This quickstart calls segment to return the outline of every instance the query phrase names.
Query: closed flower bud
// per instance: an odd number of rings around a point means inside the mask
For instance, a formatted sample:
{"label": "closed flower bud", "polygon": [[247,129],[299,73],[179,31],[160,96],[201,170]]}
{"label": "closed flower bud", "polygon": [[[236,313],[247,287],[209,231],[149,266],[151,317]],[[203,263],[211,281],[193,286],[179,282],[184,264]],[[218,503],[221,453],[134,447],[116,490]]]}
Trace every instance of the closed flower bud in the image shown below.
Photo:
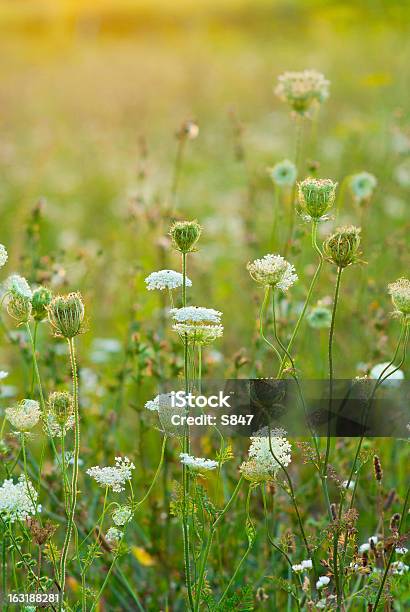
{"label": "closed flower bud", "polygon": [[202,229],[198,222],[194,220],[195,221],[180,221],[173,224],[170,230],[170,234],[174,248],[184,254],[195,250],[194,247],[201,234]]}
{"label": "closed flower bud", "polygon": [[299,184],[299,201],[301,208],[301,212],[310,220],[319,221],[325,214],[332,206],[334,202],[337,184],[330,179],[323,179],[307,178]]}
{"label": "closed flower bud", "polygon": [[324,252],[328,260],[334,263],[340,268],[344,268],[352,264],[359,262],[360,233],[361,229],[354,226],[349,226],[347,227],[338,228],[335,233],[330,236],[323,244]]}
{"label": "closed flower bud", "polygon": [[52,292],[48,288],[44,287],[40,287],[33,291],[32,302],[32,310],[33,318],[37,321],[41,321],[47,317],[47,308],[51,301],[52,297]]}
{"label": "closed flower bud", "polygon": [[64,428],[69,420],[73,417],[74,409],[74,403],[73,398],[71,394],[67,392],[54,392],[50,394],[48,402],[49,410],[53,417],[56,423],[62,428]]}
{"label": "closed flower bud", "polygon": [[80,292],[71,293],[66,296],[57,296],[52,299],[47,309],[48,313],[48,317],[51,324],[55,331],[55,335],[69,339],[74,337],[84,331],[84,306]]}

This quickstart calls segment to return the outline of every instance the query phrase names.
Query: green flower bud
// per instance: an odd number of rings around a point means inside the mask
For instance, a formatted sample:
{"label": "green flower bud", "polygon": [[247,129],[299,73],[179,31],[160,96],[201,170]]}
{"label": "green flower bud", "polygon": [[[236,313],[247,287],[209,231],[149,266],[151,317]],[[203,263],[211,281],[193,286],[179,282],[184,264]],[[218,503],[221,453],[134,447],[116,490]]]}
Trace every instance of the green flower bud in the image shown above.
{"label": "green flower bud", "polygon": [[32,302],[32,310],[33,318],[37,321],[41,321],[47,317],[47,308],[50,303],[52,299],[52,292],[48,288],[44,287],[40,287],[33,291]]}
{"label": "green flower bud", "polygon": [[69,339],[74,337],[84,331],[84,306],[80,292],[71,293],[66,296],[57,296],[53,298],[47,308],[48,314],[48,318],[55,331],[55,335]]}
{"label": "green flower bud", "polygon": [[343,268],[355,263],[359,262],[360,233],[361,229],[354,226],[350,226],[346,227],[337,228],[336,232],[326,239],[323,245],[325,255],[329,261],[335,263],[338,267]]}
{"label": "green flower bud", "polygon": [[32,307],[30,298],[24,296],[14,292],[11,292],[10,298],[7,304],[7,311],[9,315],[17,321],[18,325],[24,324],[28,322],[30,318],[32,310]]}
{"label": "green flower bud", "polygon": [[299,184],[299,200],[302,211],[306,216],[312,220],[319,220],[332,206],[334,202],[337,184],[330,179],[323,179],[307,178]]}
{"label": "green flower bud", "polygon": [[178,221],[173,224],[170,230],[170,234],[174,248],[182,253],[187,253],[195,250],[194,247],[200,236],[202,229],[198,222],[195,220],[193,221]]}

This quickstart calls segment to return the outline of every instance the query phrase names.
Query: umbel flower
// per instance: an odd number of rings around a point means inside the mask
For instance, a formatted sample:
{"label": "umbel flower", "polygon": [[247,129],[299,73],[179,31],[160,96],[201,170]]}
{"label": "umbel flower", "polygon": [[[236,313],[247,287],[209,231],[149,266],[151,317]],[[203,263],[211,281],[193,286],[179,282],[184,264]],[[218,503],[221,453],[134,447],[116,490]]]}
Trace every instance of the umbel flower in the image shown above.
{"label": "umbel flower", "polygon": [[295,183],[297,176],[297,169],[295,165],[292,161],[286,159],[275,164],[272,168],[268,168],[268,172],[270,177],[275,185],[279,187],[291,187]]}
{"label": "umbel flower", "polygon": [[115,492],[120,492],[125,490],[124,484],[132,478],[132,470],[135,469],[135,465],[126,457],[115,457],[115,467],[105,467],[95,466],[88,469],[86,473],[94,479],[101,486],[110,488]]}
{"label": "umbel flower", "polygon": [[366,201],[370,199],[377,185],[377,181],[376,177],[372,174],[365,171],[352,175],[350,178],[350,188],[352,193],[355,200],[359,202]]}
{"label": "umbel flower", "polygon": [[174,406],[173,395],[172,393],[165,393],[157,395],[153,400],[146,402],[145,407],[152,411],[157,411],[160,422],[163,430],[166,435],[177,436],[183,436],[185,429],[183,425],[174,425],[171,418],[175,415],[182,417],[186,415],[186,410],[184,406],[179,405]]}
{"label": "umbel flower", "polygon": [[178,221],[173,224],[170,230],[170,235],[174,248],[184,254],[195,250],[195,246],[201,234],[202,229],[198,222],[196,220],[192,221]]}
{"label": "umbel flower", "polygon": [[410,280],[406,278],[399,278],[398,280],[388,285],[388,292],[391,296],[392,302],[396,310],[395,312],[402,315],[406,318],[410,316]]}
{"label": "umbel flower", "polygon": [[299,202],[302,216],[308,220],[317,221],[324,220],[324,216],[333,205],[335,198],[337,184],[330,179],[316,179],[310,177],[299,183]]}
{"label": "umbel flower", "polygon": [[306,70],[299,72],[286,72],[278,77],[278,84],[275,89],[275,93],[282,101],[287,102],[295,113],[301,116],[309,116],[312,109],[321,104],[328,98],[330,81],[326,80],[323,74],[315,70]]}
{"label": "umbel flower", "polygon": [[47,316],[47,309],[52,299],[52,294],[51,290],[45,287],[39,287],[33,291],[31,303],[32,303],[32,313],[33,317],[36,321],[40,321],[44,320]]}
{"label": "umbel flower", "polygon": [[251,445],[248,452],[249,459],[241,464],[240,471],[245,478],[250,481],[256,483],[272,481],[281,466],[287,467],[291,461],[291,446],[285,436],[284,430],[280,429],[269,430],[266,426],[251,437]]}
{"label": "umbel flower", "polygon": [[222,312],[209,308],[194,306],[185,307],[171,310],[171,315],[174,321],[173,330],[187,338],[190,343],[195,344],[206,345],[211,343],[216,339],[223,335],[223,326],[220,324]]}
{"label": "umbel flower", "polygon": [[113,511],[112,518],[116,526],[122,526],[126,524],[131,520],[133,512],[131,507],[127,506],[119,506]]}
{"label": "umbel flower", "polygon": [[0,244],[0,267],[3,267],[6,263],[8,259],[8,254],[6,249],[4,245],[2,244]]}
{"label": "umbel flower", "polygon": [[37,511],[41,511],[41,507],[36,505],[38,494],[30,481],[26,479],[24,475],[21,475],[17,483],[14,483],[12,479],[5,480],[0,488],[0,514],[4,520],[9,521],[13,523],[18,520],[23,521],[31,515],[35,515]]}
{"label": "umbel flower", "polygon": [[183,336],[185,336],[190,344],[208,345],[223,335],[223,331],[224,329],[222,325],[196,325],[178,324],[173,325],[173,330]]}
{"label": "umbel flower", "polygon": [[329,261],[335,264],[340,268],[344,268],[350,265],[360,262],[359,256],[360,238],[361,229],[354,226],[340,227],[329,237],[325,241],[323,245],[324,252],[328,261]]}
{"label": "umbel flower", "polygon": [[218,466],[218,462],[213,460],[191,456],[186,453],[181,453],[180,456],[181,463],[189,467],[191,470],[199,472],[203,470],[210,471],[208,470],[213,470]]}
{"label": "umbel flower", "polygon": [[23,399],[22,401],[15,405],[6,409],[5,414],[6,418],[15,429],[20,432],[26,432],[32,429],[39,421],[41,414],[40,405],[36,400],[28,399]]}
{"label": "umbel flower", "polygon": [[[175,289],[183,285],[183,275],[180,273],[173,270],[164,269],[159,271],[153,272],[145,278],[145,282],[148,290],[156,290],[154,289],[162,290],[166,289],[170,290]],[[186,287],[192,287],[192,281],[186,276]]]}
{"label": "umbel flower", "polygon": [[288,262],[281,255],[268,254],[263,257],[247,264],[247,269],[254,281],[265,287],[271,287],[274,289],[278,288],[285,292],[291,287],[298,278],[294,266]]}
{"label": "umbel flower", "polygon": [[112,528],[109,528],[105,536],[106,541],[110,544],[117,544],[121,539],[123,535],[122,531],[115,527],[110,527]]}
{"label": "umbel flower", "polygon": [[45,418],[45,429],[48,434],[52,436],[61,437],[65,435],[67,431],[73,428],[75,423],[74,410],[74,401],[72,395],[67,392],[54,392],[50,394],[48,402],[49,409]]}
{"label": "umbel flower", "polygon": [[6,286],[8,291],[9,291],[14,295],[30,299],[31,301],[32,295],[32,291],[26,279],[20,275],[14,274],[9,276],[6,282]]}
{"label": "umbel flower", "polygon": [[18,325],[26,324],[30,318],[32,310],[32,303],[31,305],[32,293],[31,289],[25,278],[15,274],[10,276],[5,283],[6,288],[9,298],[7,304],[7,311],[9,315],[17,321]]}
{"label": "umbel flower", "polygon": [[84,305],[82,299],[81,294],[76,291],[65,296],[57,296],[52,299],[47,309],[48,313],[48,318],[55,331],[55,336],[70,339],[84,331]]}

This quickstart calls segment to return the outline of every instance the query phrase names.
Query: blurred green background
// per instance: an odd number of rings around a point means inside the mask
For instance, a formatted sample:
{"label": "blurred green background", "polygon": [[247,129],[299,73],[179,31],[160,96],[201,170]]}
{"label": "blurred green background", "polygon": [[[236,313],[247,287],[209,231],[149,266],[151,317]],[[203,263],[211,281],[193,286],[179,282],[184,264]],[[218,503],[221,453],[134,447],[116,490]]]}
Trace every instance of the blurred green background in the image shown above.
{"label": "blurred green background", "polygon": [[[399,325],[389,319],[390,306],[385,284],[408,272],[410,157],[408,100],[409,82],[409,6],[407,2],[248,1],[244,0],[157,2],[35,2],[22,0],[1,2],[0,174],[1,239],[11,253],[7,272],[20,270],[32,277],[30,249],[35,251],[39,270],[54,270],[48,284],[79,288],[85,295],[93,334],[112,337],[123,333],[130,308],[153,329],[157,327],[159,299],[145,291],[143,277],[154,269],[179,266],[177,257],[157,242],[169,229],[166,215],[177,142],[174,134],[185,119],[194,119],[199,125],[199,137],[188,144],[182,167],[178,205],[179,216],[198,219],[205,226],[200,251],[190,258],[189,273],[194,282],[191,302],[225,310],[225,333],[221,350],[229,359],[243,346],[250,352],[256,326],[258,291],[246,274],[246,261],[271,250],[270,229],[272,224],[273,188],[265,169],[281,159],[294,156],[294,126],[287,109],[272,93],[277,77],[282,71],[317,68],[331,80],[331,96],[320,111],[318,122],[306,131],[299,177],[309,174],[309,159],[320,162],[318,175],[338,180],[362,169],[374,173],[380,184],[368,210],[363,215],[345,189],[337,222],[363,222],[365,268],[350,269],[345,274],[337,338],[337,376],[357,375],[357,364],[370,365],[390,356]],[[299,221],[300,237],[291,258],[302,278],[290,295],[296,305],[302,300],[315,262],[308,233],[311,229]],[[298,341],[305,375],[322,375],[317,331],[307,328]],[[334,272],[328,264],[313,301],[332,295]],[[42,225],[32,228],[32,211],[39,198],[45,198]],[[291,329],[293,310],[283,322],[283,334]],[[323,226],[323,236],[336,222]]]}

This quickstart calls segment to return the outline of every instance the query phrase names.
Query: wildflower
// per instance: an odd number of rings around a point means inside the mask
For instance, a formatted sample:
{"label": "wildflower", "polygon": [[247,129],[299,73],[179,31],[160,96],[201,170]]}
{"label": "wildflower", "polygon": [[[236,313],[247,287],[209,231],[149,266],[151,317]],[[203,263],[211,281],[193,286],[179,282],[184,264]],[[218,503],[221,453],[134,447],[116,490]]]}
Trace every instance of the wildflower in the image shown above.
{"label": "wildflower", "polygon": [[351,480],[350,481],[346,480],[342,482],[342,487],[345,489],[349,490],[353,490],[355,486],[355,481]]}
{"label": "wildflower", "polygon": [[181,463],[187,466],[194,471],[209,470],[213,470],[218,466],[218,462],[216,461],[202,458],[198,458],[190,455],[186,453],[181,453],[180,455]]}
{"label": "wildflower", "polygon": [[312,559],[307,559],[309,560],[304,560],[299,564],[292,565],[292,570],[296,572],[296,573],[300,573],[304,571],[304,570],[308,570],[313,568]]}
{"label": "wildflower", "polygon": [[29,515],[34,515],[42,508],[36,505],[38,495],[31,482],[21,475],[16,484],[12,479],[5,480],[0,488],[0,514],[4,519],[13,523],[19,520],[25,520]]}
{"label": "wildflower", "polygon": [[285,292],[291,287],[298,278],[294,266],[288,262],[280,255],[267,254],[263,258],[255,260],[247,264],[247,268],[252,278],[258,283],[266,287],[270,286],[274,289],[278,288]]}
{"label": "wildflower", "polygon": [[205,345],[211,344],[215,340],[223,335],[223,325],[197,325],[175,324],[172,329],[183,336],[185,336],[190,344]]}
{"label": "wildflower", "polygon": [[316,587],[318,590],[321,589],[329,584],[330,580],[331,579],[327,576],[320,576],[317,582],[316,583]]}
{"label": "wildflower", "polygon": [[24,399],[14,406],[7,408],[5,412],[6,418],[17,431],[25,432],[33,428],[39,421],[41,414],[39,403],[35,400],[29,399]]}
{"label": "wildflower", "polygon": [[115,492],[120,492],[125,490],[124,484],[132,478],[132,470],[135,469],[135,465],[126,457],[115,457],[115,467],[103,467],[95,466],[88,469],[86,473],[90,476],[95,479],[98,484],[103,487],[109,487]]}
{"label": "wildflower", "polygon": [[52,292],[48,288],[44,287],[39,287],[34,290],[31,301],[32,305],[32,310],[33,318],[37,321],[41,321],[47,317],[47,308],[51,301],[52,297]]}
{"label": "wildflower", "polygon": [[291,446],[284,436],[285,432],[280,429],[274,429],[270,431],[265,427],[258,431],[255,435],[250,438],[251,444],[248,453],[249,459],[241,464],[239,469],[244,477],[248,480],[256,483],[273,480],[277,472],[281,466],[286,467],[291,461]]}
{"label": "wildflower", "polygon": [[54,436],[61,437],[65,435],[67,431],[73,428],[75,423],[74,410],[74,404],[73,397],[67,392],[55,392],[50,394],[49,401],[48,399],[49,410],[45,418],[45,430],[49,435]]}
{"label": "wildflower", "polygon": [[360,228],[353,226],[349,226],[345,227],[337,228],[336,232],[326,239],[323,245],[325,255],[327,256],[328,261],[335,263],[338,267],[343,268],[356,263],[360,261],[358,257],[360,244]]}
{"label": "wildflower", "polygon": [[220,323],[222,312],[209,308],[194,306],[186,306],[188,307],[175,308],[170,311],[172,317],[176,323],[180,324],[195,325],[218,324]]}
{"label": "wildflower", "polygon": [[297,169],[294,163],[287,159],[277,163],[272,168],[268,168],[268,172],[274,184],[279,187],[291,187],[295,183],[297,176]]}
{"label": "wildflower", "polygon": [[199,131],[199,127],[197,123],[191,120],[188,120],[183,122],[177,134],[177,138],[181,140],[185,139],[192,140],[198,137]]}
{"label": "wildflower", "polygon": [[2,244],[0,244],[0,267],[3,267],[6,263],[8,259],[8,254],[6,249],[4,245]]}
{"label": "wildflower", "polygon": [[32,292],[30,287],[26,279],[19,275],[16,274],[9,276],[6,282],[6,286],[8,291],[10,291],[13,295],[18,296],[23,298],[27,298],[31,300],[32,296]]}
{"label": "wildflower", "polygon": [[[166,289],[172,290],[182,286],[183,284],[183,276],[181,273],[171,270],[166,269],[151,273],[150,275],[145,278],[145,282],[148,290],[153,290],[157,289],[161,290]],[[186,287],[192,287],[192,281],[186,276]]]}
{"label": "wildflower", "polygon": [[324,102],[329,96],[329,88],[330,82],[325,79],[324,75],[315,70],[305,70],[301,72],[286,72],[278,77],[278,84],[275,89],[275,93],[281,100],[286,102],[290,105],[294,112],[301,116],[309,116],[310,112],[314,106],[317,106]]}
{"label": "wildflower", "polygon": [[180,425],[174,425],[172,421],[175,415],[184,416],[186,415],[185,407],[174,405],[174,393],[165,393],[157,395],[153,400],[146,402],[145,407],[149,410],[158,412],[158,416],[163,430],[167,435],[182,436],[184,433],[184,426]]}
{"label": "wildflower", "polygon": [[396,281],[388,285],[388,292],[391,296],[392,301],[395,308],[398,313],[400,313],[406,317],[410,315],[410,280],[406,278],[400,278]]}
{"label": "wildflower", "polygon": [[331,311],[327,307],[321,306],[316,306],[310,310],[307,316],[307,321],[310,327],[314,329],[321,329],[330,328],[332,315]]}
{"label": "wildflower", "polygon": [[359,202],[369,200],[373,193],[377,185],[377,181],[376,177],[372,174],[364,171],[353,175],[350,178],[350,188],[355,199]]}
{"label": "wildflower", "polygon": [[395,552],[400,555],[406,555],[408,553],[408,549],[405,547],[399,547],[395,549]]}
{"label": "wildflower", "polygon": [[48,317],[57,337],[72,338],[84,331],[84,306],[80,292],[71,293],[66,296],[57,296],[53,298],[48,307]]}
{"label": "wildflower", "polygon": [[112,518],[116,526],[122,526],[128,523],[132,516],[133,512],[131,507],[127,506],[120,506],[114,510],[113,515],[112,513]]}
{"label": "wildflower", "polygon": [[292,570],[297,573],[299,573],[303,572],[303,568],[302,564],[296,564],[292,565]]}
{"label": "wildflower", "polygon": [[302,561],[302,567],[305,569],[313,569],[313,564],[311,559],[307,559]]}
{"label": "wildflower", "polygon": [[334,203],[337,184],[330,179],[316,179],[310,177],[299,183],[298,187],[299,201],[301,207],[301,211],[307,220],[318,221],[325,218],[324,216]]}
{"label": "wildflower", "polygon": [[398,575],[402,575],[408,571],[409,570],[409,566],[404,563],[400,561],[396,561],[391,564],[391,572],[394,574]]}
{"label": "wildflower", "polygon": [[202,229],[198,222],[194,220],[195,221],[178,221],[173,224],[170,230],[170,234],[174,248],[184,254],[185,254],[194,250],[195,245],[199,239]]}
{"label": "wildflower", "polygon": [[378,541],[378,537],[379,536],[375,535],[369,538],[367,543],[365,543],[359,546],[359,553],[361,554],[369,551],[372,547],[374,548]]}
{"label": "wildflower", "polygon": [[382,384],[389,384],[390,381],[398,381],[404,379],[404,375],[403,371],[399,369],[397,371],[395,366],[389,362],[385,362],[374,365],[371,369],[369,375],[373,379],[378,379],[382,376],[383,378],[388,377],[388,379]]}
{"label": "wildflower", "polygon": [[123,532],[115,527],[110,527],[105,536],[106,541],[110,544],[116,544],[122,539],[123,533]]}

